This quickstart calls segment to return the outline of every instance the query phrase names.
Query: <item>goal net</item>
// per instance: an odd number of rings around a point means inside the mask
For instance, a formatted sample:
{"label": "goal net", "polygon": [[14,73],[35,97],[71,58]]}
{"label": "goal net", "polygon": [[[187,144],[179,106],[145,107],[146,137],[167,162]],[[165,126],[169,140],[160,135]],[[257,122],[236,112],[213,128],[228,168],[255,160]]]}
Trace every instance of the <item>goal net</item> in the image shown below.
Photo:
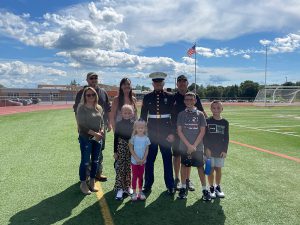
{"label": "goal net", "polygon": [[266,87],[260,90],[259,91],[254,101],[254,105],[261,106],[277,106],[296,105],[300,105],[300,86],[266,86]]}

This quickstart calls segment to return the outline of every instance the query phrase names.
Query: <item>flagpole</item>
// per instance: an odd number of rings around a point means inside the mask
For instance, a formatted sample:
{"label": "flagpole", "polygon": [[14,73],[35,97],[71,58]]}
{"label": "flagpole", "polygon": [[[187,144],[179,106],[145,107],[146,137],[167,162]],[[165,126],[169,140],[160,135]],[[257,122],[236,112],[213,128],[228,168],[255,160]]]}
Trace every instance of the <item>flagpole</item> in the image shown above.
{"label": "flagpole", "polygon": [[196,41],[195,44],[195,55],[194,53],[195,57],[195,71],[194,69],[195,73],[195,94],[197,94],[197,88],[196,81],[197,83],[196,76],[196,53],[197,55],[196,48]]}

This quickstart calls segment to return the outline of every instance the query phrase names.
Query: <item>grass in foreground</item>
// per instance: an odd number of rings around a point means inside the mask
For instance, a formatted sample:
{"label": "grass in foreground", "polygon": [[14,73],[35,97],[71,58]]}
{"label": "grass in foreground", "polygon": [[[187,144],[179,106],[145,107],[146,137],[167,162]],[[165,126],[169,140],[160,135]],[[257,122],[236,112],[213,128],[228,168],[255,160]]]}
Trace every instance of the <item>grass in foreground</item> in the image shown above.
{"label": "grass in foreground", "polygon": [[[105,224],[95,194],[85,197],[79,192],[78,169],[80,155],[74,116],[71,110],[58,110],[56,111],[34,112],[0,117],[1,175],[1,211],[0,224],[26,225],[27,224]],[[224,170],[223,183],[226,198],[207,203],[201,201],[199,183],[195,169],[192,170],[192,179],[198,186],[195,192],[190,192],[187,200],[177,200],[176,196],[170,197],[165,194],[161,156],[158,154],[155,170],[156,177],[152,192],[145,202],[132,203],[128,198],[121,202],[114,201],[115,194],[112,190],[114,179],[112,144],[112,134],[108,136],[107,146],[104,155],[105,174],[109,176],[109,181],[101,184],[115,224],[244,224],[297,224],[299,220],[300,198],[298,190],[300,168],[298,163],[231,144],[228,157]],[[289,155],[299,157],[299,138],[286,135],[260,131],[235,126],[231,126],[231,139]],[[279,108],[269,109],[249,107],[226,107],[223,114],[232,123],[243,124],[263,127],[274,125],[281,125],[276,115],[299,115],[299,109]],[[298,120],[289,118],[282,123],[295,125]]]}

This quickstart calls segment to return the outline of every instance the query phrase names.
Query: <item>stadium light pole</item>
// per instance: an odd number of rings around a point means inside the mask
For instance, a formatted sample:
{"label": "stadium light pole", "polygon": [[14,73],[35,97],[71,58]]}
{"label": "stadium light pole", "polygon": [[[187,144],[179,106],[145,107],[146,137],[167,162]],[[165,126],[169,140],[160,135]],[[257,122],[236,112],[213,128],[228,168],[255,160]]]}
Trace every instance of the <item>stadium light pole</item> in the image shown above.
{"label": "stadium light pole", "polygon": [[264,87],[265,85],[264,100],[264,104],[266,107],[266,95],[267,97],[266,93],[266,89],[267,75],[267,59],[268,53],[267,55],[268,48],[268,44],[265,44],[265,82]]}
{"label": "stadium light pole", "polygon": [[196,68],[197,68],[196,64],[197,56],[196,58],[197,53],[196,48],[196,41],[195,43],[195,55],[194,53],[195,61],[195,66],[194,64],[195,68],[195,94],[197,94],[197,82],[196,78],[197,74]]}

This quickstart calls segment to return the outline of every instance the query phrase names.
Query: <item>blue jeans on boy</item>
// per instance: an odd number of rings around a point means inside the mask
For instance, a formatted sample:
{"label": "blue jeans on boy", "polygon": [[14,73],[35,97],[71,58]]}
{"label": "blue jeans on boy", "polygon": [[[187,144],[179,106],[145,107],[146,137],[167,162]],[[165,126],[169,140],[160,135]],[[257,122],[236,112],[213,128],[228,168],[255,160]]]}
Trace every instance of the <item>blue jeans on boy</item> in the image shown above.
{"label": "blue jeans on boy", "polygon": [[95,178],[96,173],[98,169],[99,156],[102,146],[102,144],[97,142],[98,141],[90,140],[89,138],[85,137],[79,135],[79,139],[81,154],[81,160],[79,168],[79,173],[80,181],[85,181],[86,179],[86,170],[89,165],[91,160],[91,165],[90,178]]}

